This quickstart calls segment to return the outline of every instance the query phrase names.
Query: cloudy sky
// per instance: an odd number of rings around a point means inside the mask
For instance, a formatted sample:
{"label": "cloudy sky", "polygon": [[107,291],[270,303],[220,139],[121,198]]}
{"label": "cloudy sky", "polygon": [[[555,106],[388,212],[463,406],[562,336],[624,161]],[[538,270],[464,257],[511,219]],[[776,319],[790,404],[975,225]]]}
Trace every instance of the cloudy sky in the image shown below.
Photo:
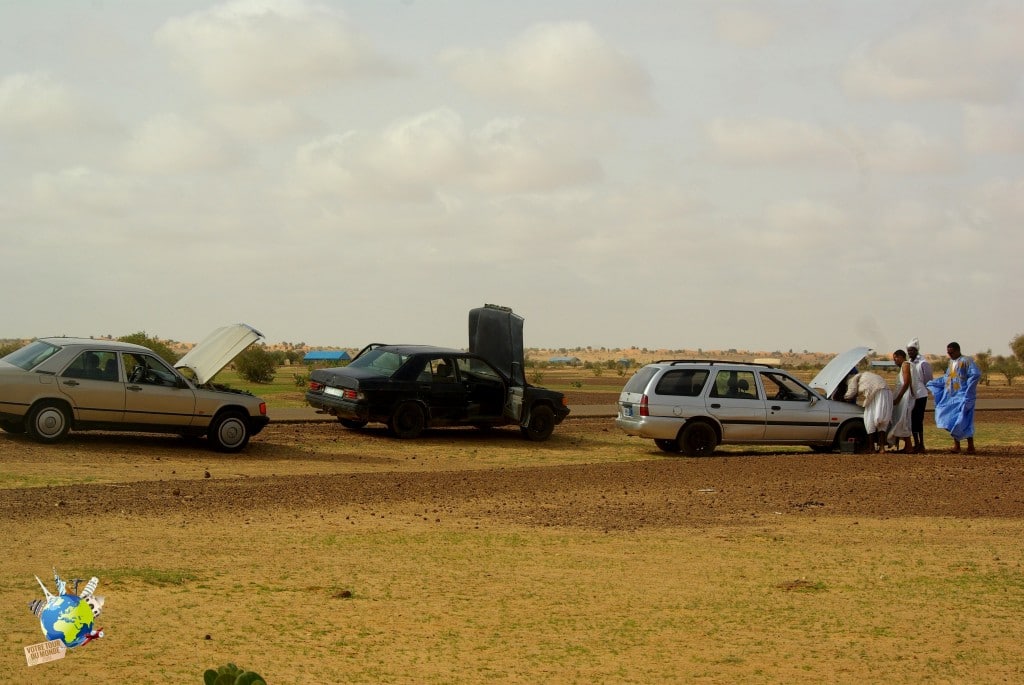
{"label": "cloudy sky", "polygon": [[526,318],[527,347],[624,347],[839,351],[860,343],[888,350],[920,336],[923,351],[938,353],[954,338],[968,350],[1008,354],[1007,341],[1024,330],[1024,97],[1024,6],[1019,1],[827,0],[522,0],[506,3],[459,0],[91,0],[2,0],[0,8],[0,278],[5,294],[0,337],[146,333],[189,342],[226,323],[246,321],[275,341],[356,347],[373,340],[465,346],[467,310],[487,302],[510,306]]}

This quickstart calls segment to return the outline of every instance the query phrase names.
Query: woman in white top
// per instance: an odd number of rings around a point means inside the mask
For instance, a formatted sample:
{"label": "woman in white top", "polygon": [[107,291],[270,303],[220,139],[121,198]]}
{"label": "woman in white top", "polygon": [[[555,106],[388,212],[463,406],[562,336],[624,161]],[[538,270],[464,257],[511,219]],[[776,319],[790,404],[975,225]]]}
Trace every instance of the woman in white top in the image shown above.
{"label": "woman in white top", "polygon": [[[914,373],[913,366],[907,359],[907,353],[900,348],[893,353],[892,358],[898,369],[897,386],[893,401],[893,415],[891,427],[888,436],[889,444],[902,452],[907,453],[911,452],[911,412],[915,402],[914,385],[913,379]],[[900,439],[904,442],[903,450],[899,449]]]}

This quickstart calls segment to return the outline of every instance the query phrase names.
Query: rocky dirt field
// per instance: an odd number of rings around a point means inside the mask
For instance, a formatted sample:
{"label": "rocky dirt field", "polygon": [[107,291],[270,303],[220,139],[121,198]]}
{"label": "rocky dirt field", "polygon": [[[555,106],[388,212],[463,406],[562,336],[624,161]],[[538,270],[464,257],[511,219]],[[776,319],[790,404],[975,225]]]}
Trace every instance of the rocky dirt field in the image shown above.
{"label": "rocky dirt field", "polygon": [[[0,459],[9,480],[0,491],[0,516],[9,521],[74,516],[208,513],[262,509],[304,510],[354,504],[368,511],[427,511],[435,517],[470,517],[539,526],[574,526],[603,530],[750,522],[775,513],[880,517],[928,516],[1024,518],[1024,451],[1019,447],[988,447],[980,436],[977,455],[948,455],[948,440],[933,439],[929,454],[819,455],[799,447],[777,452],[724,447],[711,458],[695,459],[665,456],[649,442],[622,437],[608,418],[569,418],[545,444],[523,441],[516,430],[497,430],[485,435],[471,430],[432,431],[417,441],[396,441],[377,429],[350,432],[333,423],[272,424],[239,456],[210,453],[203,440],[191,444],[174,437],[78,433],[60,446],[39,446],[22,436],[0,435]],[[1024,412],[978,412],[979,435],[989,423],[1024,422]],[[54,474],[66,474],[71,485],[51,485]]]}

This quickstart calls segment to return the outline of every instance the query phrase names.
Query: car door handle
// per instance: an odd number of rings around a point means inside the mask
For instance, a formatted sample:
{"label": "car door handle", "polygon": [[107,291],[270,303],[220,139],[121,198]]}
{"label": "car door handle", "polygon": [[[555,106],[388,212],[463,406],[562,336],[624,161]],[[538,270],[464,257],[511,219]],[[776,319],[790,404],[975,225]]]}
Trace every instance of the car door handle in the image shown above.
{"label": "car door handle", "polygon": [[134,392],[138,392],[142,390],[141,386],[135,385],[129,385],[131,386],[127,386],[127,389]]}
{"label": "car door handle", "polygon": [[63,383],[67,386],[74,387],[79,385],[79,382],[74,380],[70,380]]}
{"label": "car door handle", "polygon": [[712,408],[721,408],[721,405],[718,403],[713,403],[709,406]]}
{"label": "car door handle", "polygon": [[772,405],[771,408],[774,411],[779,411],[783,408],[780,406],[776,405]]}

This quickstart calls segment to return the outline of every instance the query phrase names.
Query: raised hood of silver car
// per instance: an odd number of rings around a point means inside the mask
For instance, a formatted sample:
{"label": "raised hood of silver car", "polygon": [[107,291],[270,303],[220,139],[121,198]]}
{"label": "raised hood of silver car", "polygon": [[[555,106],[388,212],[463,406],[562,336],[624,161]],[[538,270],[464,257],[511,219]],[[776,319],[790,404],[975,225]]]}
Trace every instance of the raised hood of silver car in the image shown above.
{"label": "raised hood of silver car", "polygon": [[187,368],[192,371],[198,384],[205,384],[247,347],[264,337],[262,333],[244,323],[240,323],[216,329],[175,364],[175,369]]}
{"label": "raised hood of silver car", "polygon": [[810,387],[820,391],[827,397],[831,399],[843,399],[831,397],[839,385],[850,372],[855,367],[873,350],[868,347],[855,347],[833,358],[815,377],[810,383]]}

